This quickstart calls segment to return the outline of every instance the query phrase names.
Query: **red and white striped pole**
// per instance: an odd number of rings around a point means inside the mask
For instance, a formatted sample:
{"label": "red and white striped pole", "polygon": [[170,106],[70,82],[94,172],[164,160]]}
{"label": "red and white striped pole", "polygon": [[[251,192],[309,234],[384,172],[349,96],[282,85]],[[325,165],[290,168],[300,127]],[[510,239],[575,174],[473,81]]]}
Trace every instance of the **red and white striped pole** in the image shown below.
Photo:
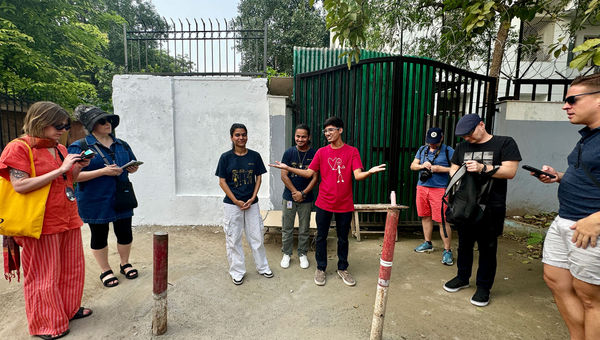
{"label": "red and white striped pole", "polygon": [[370,340],[380,340],[382,337],[383,325],[387,300],[387,292],[390,280],[396,237],[399,213],[399,207],[396,207],[396,201],[395,192],[391,191],[391,206],[387,211],[384,239],[381,256],[379,276],[371,331]]}
{"label": "red and white striped pole", "polygon": [[168,271],[168,233],[164,232],[155,232],[153,239],[153,295],[154,301],[152,325],[152,329],[153,335],[163,335],[167,330],[167,293]]}

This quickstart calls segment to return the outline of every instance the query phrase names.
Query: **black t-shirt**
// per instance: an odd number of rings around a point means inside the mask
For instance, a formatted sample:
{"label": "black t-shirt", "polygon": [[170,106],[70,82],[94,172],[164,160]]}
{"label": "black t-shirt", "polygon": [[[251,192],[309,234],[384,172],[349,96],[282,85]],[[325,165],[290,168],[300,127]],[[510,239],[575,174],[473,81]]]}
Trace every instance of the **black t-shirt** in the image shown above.
{"label": "black t-shirt", "polygon": [[[259,153],[249,149],[245,155],[241,156],[236,155],[232,150],[226,152],[221,155],[215,175],[226,180],[226,182],[232,192],[237,199],[245,202],[251,198],[254,191],[256,180],[256,176],[266,173],[266,169]],[[223,202],[230,204],[234,204],[232,200],[226,195]],[[258,198],[251,204],[258,202]]]}
{"label": "black t-shirt", "polygon": [[[294,168],[303,169],[307,169],[315,155],[315,149],[310,148],[305,152],[299,151],[296,146],[294,146],[287,149],[284,154],[281,162],[286,164]],[[312,179],[313,178],[305,178],[288,171],[288,176],[294,186],[298,191],[302,191],[308,186]],[[286,186],[283,193],[283,199],[289,201],[293,200],[291,192]],[[310,192],[305,192],[306,196],[303,203],[312,202],[314,198],[312,189]]]}
{"label": "black t-shirt", "polygon": [[[460,165],[469,160],[476,160],[483,164],[496,165],[500,165],[504,161],[521,161],[521,156],[517,145],[512,137],[504,136],[493,136],[490,140],[481,144],[470,143],[465,141],[457,145],[451,161],[453,164]],[[506,203],[507,179],[490,178],[493,182],[487,202],[489,206],[503,207]]]}

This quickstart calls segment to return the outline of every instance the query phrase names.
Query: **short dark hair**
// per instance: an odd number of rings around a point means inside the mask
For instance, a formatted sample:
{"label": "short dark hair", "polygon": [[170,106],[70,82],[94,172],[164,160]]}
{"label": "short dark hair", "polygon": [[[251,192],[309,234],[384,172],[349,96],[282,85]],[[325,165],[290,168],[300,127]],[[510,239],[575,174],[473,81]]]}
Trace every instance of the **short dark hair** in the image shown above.
{"label": "short dark hair", "polygon": [[236,129],[244,129],[246,132],[247,134],[247,129],[245,125],[240,123],[233,123],[230,129],[230,137],[233,137],[233,134]]}
{"label": "short dark hair", "polygon": [[311,135],[311,131],[308,125],[303,123],[301,123],[297,125],[294,131],[299,130],[297,129],[302,129],[307,131],[309,137]]}
{"label": "short dark hair", "polygon": [[337,128],[344,128],[344,124],[342,120],[338,117],[334,116],[330,117],[324,122],[323,128],[325,128],[328,126],[333,126]]}
{"label": "short dark hair", "polygon": [[572,81],[571,86],[577,85],[586,86],[589,90],[593,91],[597,91],[600,90],[600,73],[596,73],[591,75],[585,76],[580,76],[576,78]]}

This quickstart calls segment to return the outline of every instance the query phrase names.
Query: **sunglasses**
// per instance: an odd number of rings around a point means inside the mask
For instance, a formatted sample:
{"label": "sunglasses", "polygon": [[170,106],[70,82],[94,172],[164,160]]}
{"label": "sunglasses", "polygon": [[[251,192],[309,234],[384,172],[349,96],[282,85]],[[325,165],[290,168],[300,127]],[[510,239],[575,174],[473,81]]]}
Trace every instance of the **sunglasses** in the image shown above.
{"label": "sunglasses", "polygon": [[110,121],[106,120],[108,119],[102,118],[98,120],[97,123],[97,124],[104,125],[108,122]]}
{"label": "sunglasses", "polygon": [[57,130],[69,130],[71,127],[70,123],[65,123],[67,124],[63,124],[51,125]]}
{"label": "sunglasses", "polygon": [[593,91],[595,92],[583,93],[566,97],[564,100],[564,102],[570,104],[568,105],[572,105],[576,103],[577,99],[577,97],[587,95],[595,94],[600,93],[600,91]]}

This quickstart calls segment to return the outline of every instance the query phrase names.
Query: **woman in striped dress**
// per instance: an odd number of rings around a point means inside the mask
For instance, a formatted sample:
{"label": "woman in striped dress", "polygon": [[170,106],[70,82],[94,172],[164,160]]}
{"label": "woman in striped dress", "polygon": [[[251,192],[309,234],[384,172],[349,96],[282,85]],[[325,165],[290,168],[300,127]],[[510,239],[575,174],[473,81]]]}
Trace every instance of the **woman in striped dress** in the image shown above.
{"label": "woman in striped dress", "polygon": [[89,160],[82,160],[79,154],[67,154],[67,149],[57,141],[70,127],[69,115],[63,108],[53,102],[38,102],[31,105],[25,117],[23,129],[25,133],[21,140],[27,142],[32,152],[37,177],[30,177],[30,165],[29,148],[21,142],[12,142],[7,145],[0,156],[0,175],[10,181],[15,191],[19,193],[27,193],[51,184],[46,204],[41,236],[37,239],[29,237],[15,237],[15,242],[23,248],[21,257],[24,276],[24,292],[29,333],[44,339],[57,339],[69,333],[69,321],[92,315],[92,310],[80,306],[84,283],[84,258],[80,228],[83,223],[79,217],[73,189],[73,183],[82,168],[88,164]]}

